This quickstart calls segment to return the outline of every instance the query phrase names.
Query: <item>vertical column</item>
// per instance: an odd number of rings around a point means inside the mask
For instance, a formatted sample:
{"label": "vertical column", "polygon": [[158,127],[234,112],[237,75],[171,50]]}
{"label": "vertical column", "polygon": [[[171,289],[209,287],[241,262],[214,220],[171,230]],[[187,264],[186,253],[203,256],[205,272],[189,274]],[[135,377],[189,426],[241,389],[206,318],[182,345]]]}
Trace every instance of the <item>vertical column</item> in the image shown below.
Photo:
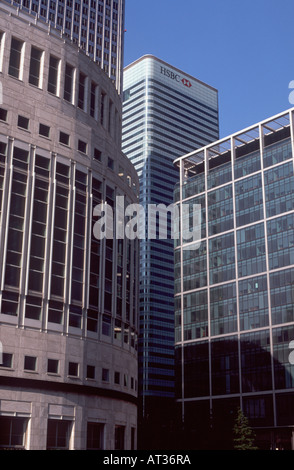
{"label": "vertical column", "polygon": [[289,112],[290,130],[291,140],[292,156],[292,160],[294,166],[294,111],[292,110],[290,110]]}
{"label": "vertical column", "polygon": [[236,296],[237,318],[237,326],[238,348],[238,357],[239,381],[240,401],[240,405],[241,409],[243,408],[242,397],[242,381],[241,358],[241,352],[240,329],[240,319],[239,298],[238,291],[239,293],[238,264],[238,250],[237,235],[236,212],[236,206],[235,183],[235,172],[234,172],[236,156],[235,145],[235,138],[231,136],[231,155],[232,177],[232,187],[233,209],[233,218],[234,236],[235,258],[235,268],[236,290]]}
{"label": "vertical column", "polygon": [[184,357],[184,300],[183,289],[184,291],[183,282],[183,238],[182,234],[183,220],[183,216],[182,205],[183,195],[184,171],[184,159],[180,159],[180,193],[179,198],[180,218],[179,225],[180,223],[179,232],[180,240],[179,238],[180,248],[180,268],[181,288],[180,286],[181,294],[181,380],[182,388],[181,386],[182,394],[181,398],[182,412],[182,424],[185,420],[185,404],[184,400],[185,394],[185,388],[184,383],[185,377],[184,364],[185,366]]}
{"label": "vertical column", "polygon": [[95,96],[94,113],[94,117],[97,122],[99,118],[100,98],[100,86],[98,85],[96,85],[95,90]]}
{"label": "vertical column", "polygon": [[264,159],[263,161],[264,151],[264,140],[263,127],[260,123],[259,125],[260,150],[261,164],[262,190],[263,198],[264,225],[265,243],[266,269],[267,275],[268,297],[269,326],[270,346],[271,361],[272,379],[272,383],[273,397],[272,395],[273,403],[274,425],[275,426],[277,425],[276,412],[275,385],[274,380],[274,369],[273,350],[272,327],[271,303],[270,288],[269,264],[268,259],[268,248],[267,225],[266,200],[265,195],[264,165]]}
{"label": "vertical column", "polygon": [[23,257],[22,264],[23,266],[21,279],[20,292],[24,292],[27,296],[28,286],[29,260],[30,246],[31,237],[30,236],[32,228],[33,197],[35,176],[34,173],[34,162],[36,149],[35,145],[30,147],[29,162],[29,169],[27,183],[27,192],[26,196],[27,200],[27,208],[25,220],[24,233],[24,237],[23,246],[27,247],[27,249],[23,251]]}
{"label": "vertical column", "polygon": [[204,148],[204,164],[205,186],[205,202],[206,224],[206,242],[207,246],[206,248],[207,258],[206,262],[207,270],[207,298],[208,320],[208,334],[209,342],[208,347],[209,385],[210,407],[210,413],[212,413],[212,375],[211,352],[211,343],[210,339],[211,335],[211,325],[210,302],[210,274],[209,251],[209,220],[208,213],[209,215],[208,198],[208,185],[209,163],[209,152],[208,148]]}
{"label": "vertical column", "polygon": [[47,238],[45,250],[44,263],[44,273],[43,290],[44,288],[43,296],[44,300],[43,311],[44,312],[43,317],[44,318],[43,325],[44,329],[47,329],[48,325],[48,311],[50,294],[51,266],[52,247],[53,241],[54,215],[55,193],[55,189],[56,185],[55,180],[55,164],[56,154],[51,153],[50,169],[49,189],[48,196],[48,212],[46,228],[46,234]]}
{"label": "vertical column", "polygon": [[4,177],[3,190],[2,213],[0,231],[0,264],[1,268],[0,273],[0,286],[2,291],[4,287],[5,267],[6,247],[7,241],[8,221],[8,217],[3,217],[3,214],[9,215],[9,203],[11,190],[12,168],[12,158],[14,138],[8,137],[7,141],[6,156],[5,173]]}
{"label": "vertical column", "polygon": [[[84,288],[84,307],[86,312],[89,308],[89,296],[90,276],[91,254],[91,248],[92,226],[92,212],[91,210],[93,206],[92,185],[92,173],[89,169],[87,179],[87,210],[86,208],[87,213],[86,220],[87,220],[86,225],[85,246],[85,250],[86,254],[85,259],[85,265]],[[85,323],[84,327],[85,331],[85,335],[87,335],[87,322],[88,318],[87,313],[85,315]]]}

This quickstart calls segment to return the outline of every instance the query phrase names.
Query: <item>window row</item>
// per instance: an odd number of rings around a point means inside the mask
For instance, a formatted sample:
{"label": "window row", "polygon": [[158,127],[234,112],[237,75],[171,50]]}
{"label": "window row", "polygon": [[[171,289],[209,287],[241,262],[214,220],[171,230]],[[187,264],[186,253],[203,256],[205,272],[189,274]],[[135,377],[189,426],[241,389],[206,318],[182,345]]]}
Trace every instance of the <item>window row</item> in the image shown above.
{"label": "window row", "polygon": [[[209,248],[209,259],[207,260],[207,243],[204,239],[197,248],[187,246],[183,251],[183,275],[184,291],[191,290],[207,285],[207,262],[209,260],[210,282],[214,284],[230,280],[236,277],[235,269],[237,268],[239,278],[265,272],[267,268],[266,257],[266,245],[268,252],[268,265],[270,270],[281,268],[294,264],[294,212],[267,221],[267,243],[265,237],[265,228],[263,223],[254,225],[237,230],[237,261],[235,257],[235,240],[233,232],[210,239],[208,244]],[[175,268],[176,294],[181,290],[181,250],[175,250]]]}
{"label": "window row", "polygon": [[[0,448],[5,449],[24,449],[28,448],[29,433],[30,425],[29,427],[30,418],[22,417],[0,416]],[[68,450],[73,448],[72,441],[74,430],[74,422],[69,417],[68,419],[58,417],[47,419],[46,446],[46,450]],[[105,424],[94,421],[88,421],[87,424],[86,444],[85,448],[88,450],[102,450],[106,448],[105,440],[106,440]],[[126,427],[121,425],[115,425],[113,438],[114,442],[114,450],[124,450],[126,447]],[[131,427],[131,450],[135,449],[136,443],[136,427]]]}
{"label": "window row", "polygon": [[211,382],[212,395],[221,395],[235,393],[240,393],[240,384],[243,393],[257,392],[271,390],[274,381],[275,389],[289,389],[294,387],[294,365],[289,363],[289,343],[294,337],[293,326],[273,329],[272,339],[273,357],[271,353],[270,331],[266,330],[256,332],[241,334],[239,340],[237,336],[232,336],[225,338],[212,339],[210,344],[206,341],[202,341],[192,344],[186,344],[183,349],[185,398],[209,395],[209,382]]}
{"label": "window row", "polygon": [[[207,188],[208,190],[232,181],[232,164],[225,161],[227,159],[231,160],[231,152],[226,155],[222,155],[217,158],[211,158],[208,163],[207,182]],[[290,128],[287,129],[287,137],[284,135],[282,140],[269,145],[264,148],[263,157],[263,168],[266,169],[272,166],[286,161],[292,158],[292,148],[290,136]],[[236,180],[261,170],[261,154],[259,150],[248,154],[238,156],[238,151],[234,163],[234,176]],[[187,198],[205,191],[205,180],[204,165],[201,164],[197,165],[197,174],[188,179],[188,172],[183,184],[183,199]],[[179,193],[177,192],[177,201],[179,197]]]}
{"label": "window row", "polygon": [[[207,289],[201,290],[183,295],[183,307],[181,303],[181,297],[175,297],[175,316],[176,342],[181,341],[182,327],[185,340],[197,339],[208,336],[209,327],[208,304],[210,315],[210,334],[214,336],[236,332],[239,328],[243,331],[266,327],[271,323],[275,325],[294,321],[294,293],[293,289],[294,275],[294,268],[270,273],[270,287],[268,284],[266,275],[252,277],[239,281],[236,288],[236,282],[209,288],[209,299]],[[239,307],[237,309],[237,294]]]}
{"label": "window row", "polygon": [[[111,371],[107,368],[102,368],[100,371],[100,380],[105,383],[111,383],[124,386],[136,391],[137,389],[137,381],[133,376],[129,377],[129,374],[123,373],[120,371],[114,371],[112,380],[111,375]],[[35,356],[25,355],[24,357],[23,370],[27,372],[38,372],[38,358]],[[78,362],[69,361],[67,365],[67,376],[71,378],[81,378],[80,365]],[[49,374],[53,374],[60,375],[60,360],[49,358],[47,359],[46,372]],[[13,354],[2,352],[2,363],[0,363],[0,367],[8,369],[13,369]],[[87,365],[85,378],[87,379],[98,380],[97,373],[97,367],[93,365]]]}
{"label": "window row", "polygon": [[[183,207],[185,207],[186,219],[189,214],[189,229],[193,229],[193,213],[195,204],[201,204],[201,225],[202,223],[201,237],[205,237],[206,231],[205,222],[208,218],[208,237],[234,229],[234,217],[235,219],[237,228],[261,220],[265,217],[269,218],[290,211],[294,209],[293,197],[294,191],[294,184],[293,163],[290,162],[266,171],[265,174],[265,202],[263,196],[262,180],[261,173],[241,180],[235,183],[235,211],[233,205],[233,189],[231,184],[209,192],[207,194],[207,210],[208,214],[206,214],[205,199],[203,195],[183,203]],[[266,212],[264,214],[264,203]],[[185,241],[184,233],[183,235],[183,241]],[[183,223],[187,224],[184,219]]]}
{"label": "window row", "polygon": [[[8,200],[8,191],[4,197],[7,216],[5,221],[7,241],[7,250],[5,256],[5,290],[2,294],[1,312],[15,317],[19,315],[20,301],[18,292],[12,292],[13,288],[19,288],[22,273],[27,277],[29,293],[24,306],[24,318],[40,321],[43,314],[48,316],[48,322],[61,325],[67,322],[69,327],[81,328],[86,327],[88,331],[97,333],[99,328],[102,334],[111,336],[112,326],[111,312],[115,313],[120,325],[113,325],[116,336],[128,344],[136,343],[134,332],[125,324],[136,323],[136,274],[138,258],[137,240],[122,239],[115,241],[111,239],[101,240],[96,237],[93,229],[96,219],[91,225],[88,215],[102,201],[103,183],[94,178],[90,179],[88,174],[57,161],[55,162],[38,154],[34,155],[34,185],[31,191],[27,184],[28,180],[29,152],[15,146],[12,155],[13,168],[11,181],[10,204]],[[0,190],[0,208],[2,210],[6,152],[7,147],[4,143],[0,148]],[[44,290],[44,283],[49,284],[47,265],[51,267],[50,290],[54,299],[50,300],[48,310],[40,295]],[[108,204],[114,207],[115,191],[106,184],[105,197]],[[69,311],[64,309],[64,292],[66,284],[70,290]],[[53,205],[50,196],[50,175],[56,180]],[[26,255],[29,263],[24,263],[23,245],[25,240],[30,240]],[[70,180],[75,188],[75,199],[71,195]],[[89,263],[86,264],[86,249],[90,254]],[[105,259],[101,256],[104,249],[106,254]],[[48,224],[49,218],[52,222],[52,228]],[[104,307],[103,320],[100,314]],[[89,305],[87,312],[82,308]],[[72,260],[68,255],[72,252]],[[91,190],[92,198],[88,197]],[[124,317],[127,323],[122,323]],[[28,202],[28,193],[31,198]],[[113,295],[116,290],[117,296]]]}
{"label": "window row", "polygon": [[[47,81],[46,88],[48,92],[65,100],[87,113],[101,125],[114,137],[118,140],[119,134],[119,113],[113,102],[107,94],[99,85],[84,73],[69,63],[65,63],[59,58],[51,54],[47,57],[44,50],[31,45],[28,81],[29,84],[41,89],[45,88],[44,81]],[[27,45],[21,38],[11,37],[8,73],[9,75],[19,80],[24,80],[24,73],[25,49]],[[5,35],[2,32],[2,44]],[[48,68],[48,75],[44,74]]]}
{"label": "window row", "polygon": [[[99,162],[104,162],[108,168],[114,171],[116,170],[116,164],[114,158],[104,155],[101,150],[96,147],[92,148],[92,157],[94,161]],[[136,192],[136,185],[132,178],[120,164],[118,168],[117,167],[118,176],[126,181],[129,186]],[[78,139],[76,146],[76,150],[85,155],[90,155],[89,146],[88,142],[81,139]],[[65,146],[70,147],[72,146],[71,140],[71,136],[67,133],[63,131],[59,131],[58,139],[59,143]],[[17,126],[21,129],[29,131],[30,127],[30,119],[27,117],[22,115],[18,115]],[[51,127],[43,123],[39,123],[39,135],[48,139],[52,138],[51,137]],[[4,108],[0,108],[0,121],[7,122],[8,116],[8,110]]]}

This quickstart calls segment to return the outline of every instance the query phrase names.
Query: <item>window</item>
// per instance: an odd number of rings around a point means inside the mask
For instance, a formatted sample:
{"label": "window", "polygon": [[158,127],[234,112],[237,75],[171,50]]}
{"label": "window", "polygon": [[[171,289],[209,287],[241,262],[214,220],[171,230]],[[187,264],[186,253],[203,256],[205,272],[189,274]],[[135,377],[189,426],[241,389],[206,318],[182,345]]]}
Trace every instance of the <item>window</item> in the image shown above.
{"label": "window", "polygon": [[43,53],[44,52],[32,46],[31,51],[30,67],[29,74],[29,83],[38,87],[40,86],[41,70],[41,62]]}
{"label": "window", "polygon": [[21,66],[21,62],[23,46],[23,42],[17,39],[12,37],[11,42],[10,56],[9,67],[9,75],[19,79],[20,78]]}
{"label": "window", "polygon": [[116,384],[120,384],[120,372],[115,371],[117,372],[114,373],[114,383]]}
{"label": "window", "polygon": [[106,96],[104,92],[102,92],[100,96],[100,122],[102,126],[104,123],[104,116],[105,102],[105,98]]}
{"label": "window", "polygon": [[26,433],[28,421],[26,418],[12,417],[4,416],[0,416],[0,448],[16,448],[14,449],[24,448],[25,444]]}
{"label": "window", "polygon": [[71,65],[67,64],[66,65],[65,71],[64,88],[64,99],[69,102],[72,103],[73,99],[73,85],[74,69]]}
{"label": "window", "polygon": [[18,118],[18,127],[19,127],[23,129],[28,130],[29,126],[29,119],[23,116],[19,115]]}
{"label": "window", "polygon": [[245,334],[240,335],[240,340],[242,363],[242,390],[245,392],[256,392],[270,389],[272,385],[271,357],[269,331],[267,330]]}
{"label": "window", "polygon": [[102,158],[102,152],[96,148],[94,148],[94,159],[100,162],[101,162]]}
{"label": "window", "polygon": [[0,363],[0,366],[3,367],[8,368],[12,368],[12,361],[13,355],[10,353],[2,353],[2,363]]}
{"label": "window", "polygon": [[114,167],[114,160],[112,158],[108,157],[108,168],[112,169],[113,171]]}
{"label": "window", "polygon": [[4,34],[1,30],[0,33],[0,72],[2,69],[3,51],[4,47],[3,48],[4,44]]}
{"label": "window", "polygon": [[63,320],[63,303],[51,300],[49,301],[48,318],[48,322],[59,324],[62,324]]}
{"label": "window", "polygon": [[[35,173],[35,180],[33,200],[33,221],[31,233],[31,243],[29,267],[29,272],[28,287],[30,291],[39,292],[43,292],[43,283],[45,268],[45,255],[46,249],[47,227],[49,194],[50,160],[37,154],[35,157],[35,163],[34,167]],[[28,318],[40,319],[41,315],[41,308],[42,304],[41,297],[27,297],[26,314]]]}
{"label": "window", "polygon": [[262,223],[242,229],[237,231],[238,257],[238,269],[239,277],[255,274],[266,270],[265,240],[264,224]]}
{"label": "window", "polygon": [[23,231],[25,215],[26,203],[27,180],[28,158],[28,153],[26,150],[14,147],[13,154],[13,165],[12,186],[10,207],[7,252],[5,276],[5,285],[16,287],[19,287],[21,267],[23,252],[22,246],[23,242]]}
{"label": "window", "polygon": [[[84,292],[84,277],[86,236],[86,228],[87,222],[86,218],[87,210],[87,185],[88,183],[87,174],[77,170],[75,172],[75,185],[76,191],[75,210],[73,228],[73,254],[72,271],[71,300],[81,306],[79,307],[72,305],[70,309],[70,317],[69,317],[71,326],[75,326],[81,329],[82,323],[82,308],[81,308]],[[86,150],[80,148],[81,151]]]}
{"label": "window", "polygon": [[51,56],[50,55],[49,64],[48,85],[48,92],[49,92],[55,95],[58,95],[58,75],[60,60],[55,57]]}
{"label": "window", "polygon": [[112,120],[113,106],[113,102],[109,100],[109,104],[108,117],[108,130],[111,134],[112,130]]}
{"label": "window", "polygon": [[107,369],[103,368],[102,371],[102,381],[107,382],[109,382],[109,369]]}
{"label": "window", "polygon": [[85,110],[85,104],[86,86],[86,75],[81,72],[80,71],[79,77],[79,81],[78,100],[78,107],[83,110]]}
{"label": "window", "polygon": [[262,186],[261,173],[253,176],[243,179],[235,183],[236,205],[236,222],[238,227],[257,221],[263,218],[263,203]]}
{"label": "window", "polygon": [[59,370],[59,361],[54,359],[48,359],[47,368],[47,372],[50,373],[57,374]]}
{"label": "window", "polygon": [[19,302],[19,298],[18,294],[10,292],[5,292],[5,290],[2,294],[2,300],[1,313],[13,316],[17,316],[18,314]]}
{"label": "window", "polygon": [[95,366],[89,365],[87,365],[87,378],[91,379],[95,379]]}
{"label": "window", "polygon": [[237,330],[237,319],[236,296],[236,287],[235,283],[231,283],[216,287],[210,289],[211,311],[211,334],[214,335],[225,334],[233,332]]}
{"label": "window", "polygon": [[[40,320],[41,316],[42,299],[41,298],[33,297],[28,296],[26,300],[25,314],[25,318],[29,318],[35,320]],[[36,290],[42,291],[42,282],[41,283],[41,284],[37,290],[38,282],[38,277],[36,280]],[[40,275],[41,281],[43,281],[43,277],[41,276]],[[38,239],[37,242],[41,243]],[[38,273],[37,277],[40,274]]]}
{"label": "window", "polygon": [[69,362],[68,369],[68,374],[69,376],[78,377],[79,373],[79,364],[74,362]]}
{"label": "window", "polygon": [[72,422],[70,421],[58,419],[48,419],[47,434],[47,450],[54,449],[63,449],[68,450],[69,448],[70,435],[72,426]]}
{"label": "window", "polygon": [[240,322],[240,330],[246,330],[268,326],[269,322],[268,307],[268,289],[266,276],[261,276],[257,277],[249,278],[239,281],[239,300]]}
{"label": "window", "polygon": [[36,371],[36,366],[37,358],[32,356],[25,356],[24,361],[24,369],[28,371]]}
{"label": "window", "polygon": [[68,221],[69,187],[70,168],[67,166],[57,161],[56,166],[56,198],[53,243],[52,266],[51,293],[57,296],[63,297],[64,293],[65,272],[67,245],[67,233]]}
{"label": "window", "polygon": [[98,423],[89,422],[87,425],[87,450],[102,450],[104,446],[103,444],[104,438],[104,424]]}
{"label": "window", "polygon": [[208,209],[209,231],[209,235],[213,235],[222,232],[227,231],[233,228],[233,208],[232,189],[232,185],[228,185],[214,191],[208,193]]}
{"label": "window", "polygon": [[86,154],[87,154],[87,143],[81,140],[79,140],[78,143],[78,150],[83,153]]}
{"label": "window", "polygon": [[6,122],[7,120],[7,110],[6,110],[2,108],[0,108],[0,120]]}
{"label": "window", "polygon": [[239,378],[238,355],[238,342],[236,336],[232,336],[224,339],[220,338],[211,341],[212,373],[212,391],[213,395],[223,394],[238,393],[239,391]]}
{"label": "window", "polygon": [[115,450],[124,450],[125,428],[124,426],[115,426]]}
{"label": "window", "polygon": [[41,124],[40,122],[39,127],[39,135],[43,136],[44,137],[49,138],[50,136],[50,127],[44,124]]}
{"label": "window", "polygon": [[67,134],[61,131],[60,130],[59,142],[67,146],[69,146],[69,140],[70,136]]}
{"label": "window", "polygon": [[91,82],[91,86],[90,101],[90,115],[95,118],[96,118],[97,110],[97,98],[96,100],[97,93],[97,89],[98,89],[97,85],[93,82]]}
{"label": "window", "polygon": [[102,334],[107,336],[111,336],[111,317],[109,315],[105,315],[105,313],[102,318]]}

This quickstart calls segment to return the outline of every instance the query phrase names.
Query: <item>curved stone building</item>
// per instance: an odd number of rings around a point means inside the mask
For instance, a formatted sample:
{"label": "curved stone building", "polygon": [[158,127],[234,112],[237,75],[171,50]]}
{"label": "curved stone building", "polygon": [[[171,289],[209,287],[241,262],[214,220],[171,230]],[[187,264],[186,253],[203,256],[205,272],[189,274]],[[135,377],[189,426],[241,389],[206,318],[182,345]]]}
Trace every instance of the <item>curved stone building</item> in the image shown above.
{"label": "curved stone building", "polygon": [[95,207],[103,201],[115,207],[116,196],[124,196],[126,205],[137,201],[138,182],[136,172],[129,161],[121,152],[121,100],[113,84],[105,72],[75,46],[42,22],[34,21],[24,12],[0,3],[0,152],[0,360],[0,448],[51,449],[130,449],[136,447],[137,417],[137,240],[95,238],[93,226],[97,219],[93,213]]}

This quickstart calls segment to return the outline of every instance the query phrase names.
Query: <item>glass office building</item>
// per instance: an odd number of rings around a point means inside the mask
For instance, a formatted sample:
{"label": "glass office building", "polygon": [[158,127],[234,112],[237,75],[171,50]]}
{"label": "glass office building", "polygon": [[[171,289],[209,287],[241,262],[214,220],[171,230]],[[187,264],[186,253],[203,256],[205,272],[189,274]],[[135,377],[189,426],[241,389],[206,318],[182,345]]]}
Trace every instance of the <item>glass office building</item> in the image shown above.
{"label": "glass office building", "polygon": [[[123,114],[123,128],[122,149],[134,165],[138,173],[140,182],[140,203],[148,214],[149,204],[169,206],[173,201],[174,186],[178,180],[178,173],[172,162],[175,158],[197,147],[201,147],[218,138],[218,95],[216,90],[153,56],[148,55],[141,58],[124,69]],[[152,445],[164,445],[160,440],[165,434],[159,430],[158,421],[170,422],[169,399],[173,399],[174,393],[174,264],[173,241],[170,236],[170,221],[167,239],[159,239],[158,232],[154,238],[148,238],[147,226],[140,243],[140,329],[139,352],[139,386],[143,418],[157,421],[151,425]],[[144,429],[149,428],[144,421]]]}
{"label": "glass office building", "polygon": [[84,52],[100,66],[111,79],[120,93],[121,89],[122,70],[123,60],[124,24],[125,4],[125,0],[2,0],[20,9],[37,19],[46,22],[49,26],[60,31],[62,37],[69,38],[73,43],[77,45],[78,49]]}
{"label": "glass office building", "polygon": [[293,113],[292,109],[177,159],[175,163],[180,169],[180,180],[175,191],[175,200],[182,210],[185,203],[189,206],[191,222],[194,204],[201,204],[201,240],[187,242],[181,237],[175,249],[175,293],[177,402],[180,408],[185,429],[185,438],[197,448],[226,448],[232,446],[233,417],[239,405],[255,431],[258,448],[286,449],[293,448],[294,416],[294,367],[290,358],[291,347],[290,343],[294,338],[294,301],[293,292],[294,270],[294,201],[293,142],[294,138]]}

